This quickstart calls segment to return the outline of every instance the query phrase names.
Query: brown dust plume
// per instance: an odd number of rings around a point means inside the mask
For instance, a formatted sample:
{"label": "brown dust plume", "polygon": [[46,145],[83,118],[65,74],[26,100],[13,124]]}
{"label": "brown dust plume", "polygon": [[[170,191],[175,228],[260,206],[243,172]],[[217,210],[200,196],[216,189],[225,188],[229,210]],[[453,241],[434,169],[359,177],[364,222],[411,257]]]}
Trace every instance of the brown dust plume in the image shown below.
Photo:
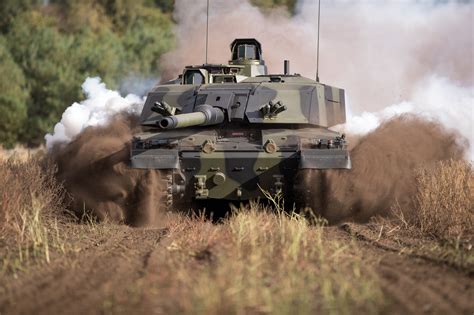
{"label": "brown dust plume", "polygon": [[364,221],[374,215],[386,215],[390,207],[398,203],[404,209],[409,210],[416,190],[415,183],[415,169],[439,161],[452,159],[462,160],[465,148],[459,145],[459,135],[445,130],[442,126],[435,122],[431,122],[412,115],[405,115],[390,120],[384,123],[374,131],[362,137],[351,151],[352,170],[331,170],[323,173],[316,171],[306,172],[305,183],[310,183],[317,187],[314,195],[320,198],[313,201],[314,208],[332,223],[349,219]]}
{"label": "brown dust plume", "polygon": [[105,126],[87,128],[72,142],[55,147],[51,153],[58,165],[58,177],[64,184],[71,197],[71,207],[80,217],[84,212],[92,214],[101,220],[108,220],[135,225],[155,224],[159,220],[157,217],[160,203],[161,187],[158,174],[154,171],[131,169],[127,164],[129,159],[130,141],[133,133],[139,130],[136,117],[129,115],[119,115]]}

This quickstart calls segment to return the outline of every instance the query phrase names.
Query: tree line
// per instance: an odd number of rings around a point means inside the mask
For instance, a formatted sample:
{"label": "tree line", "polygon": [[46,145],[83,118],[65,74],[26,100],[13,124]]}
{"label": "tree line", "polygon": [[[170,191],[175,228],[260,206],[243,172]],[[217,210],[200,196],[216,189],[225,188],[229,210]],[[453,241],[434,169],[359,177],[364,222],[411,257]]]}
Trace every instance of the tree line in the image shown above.
{"label": "tree line", "polygon": [[67,106],[83,97],[80,86],[87,76],[100,76],[111,88],[117,88],[119,79],[131,73],[135,73],[145,76],[159,71],[158,61],[161,54],[169,50],[173,42],[171,11],[173,4],[172,0],[70,0],[66,1],[22,0],[2,0],[0,7],[0,97],[0,142],[7,148],[19,142],[31,145],[36,145],[42,143],[44,134],[49,131]]}

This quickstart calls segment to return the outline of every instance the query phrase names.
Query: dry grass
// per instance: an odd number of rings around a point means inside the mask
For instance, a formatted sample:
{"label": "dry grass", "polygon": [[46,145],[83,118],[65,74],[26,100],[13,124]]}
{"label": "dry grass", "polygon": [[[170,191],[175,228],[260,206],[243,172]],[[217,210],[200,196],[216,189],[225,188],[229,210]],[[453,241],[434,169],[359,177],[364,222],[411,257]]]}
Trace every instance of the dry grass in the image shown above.
{"label": "dry grass", "polygon": [[419,231],[421,234],[441,240],[466,239],[471,239],[474,232],[474,175],[472,166],[468,163],[464,161],[450,161],[439,162],[431,166],[416,170],[417,191],[414,197],[414,208],[409,211],[405,209],[394,209],[395,213],[406,228]]}
{"label": "dry grass", "polygon": [[[348,314],[357,313],[381,313],[385,308],[385,300],[374,267],[362,255],[357,241],[330,239],[326,234],[323,221],[317,218],[305,218],[297,214],[282,211],[282,199],[275,195],[273,200],[274,212],[256,203],[236,210],[234,214],[219,224],[214,224],[202,218],[176,215],[168,223],[168,240],[160,241],[155,256],[149,260],[156,265],[146,266],[148,275],[129,285],[135,303],[151,304],[158,313],[244,314],[249,313],[312,313]],[[75,253],[94,246],[98,239],[108,240],[117,231],[107,223],[97,223],[91,218],[86,217],[87,225],[62,225],[63,190],[54,179],[54,167],[43,166],[35,159],[21,161],[9,159],[0,163],[0,271],[22,269],[29,262],[49,262],[54,254],[67,252],[67,247],[75,247]],[[398,209],[400,227],[418,237],[427,236],[445,242],[437,248],[439,255],[448,255],[469,263],[472,256],[460,240],[471,237],[473,232],[473,172],[471,166],[463,162],[447,161],[416,172],[418,184],[414,210],[402,212]],[[74,234],[72,238],[64,234]]]}
{"label": "dry grass", "polygon": [[0,161],[4,161],[14,159],[12,160],[18,161],[25,162],[34,157],[44,156],[46,152],[45,146],[41,146],[34,148],[27,148],[23,146],[19,146],[19,145],[12,149],[4,149],[0,144]]}
{"label": "dry grass", "polygon": [[471,165],[462,161],[449,161],[445,162],[440,162],[434,167],[422,169],[417,172],[418,189],[416,199],[416,203],[417,209],[415,218],[415,222],[423,233],[447,239],[470,236],[474,231],[474,174]]}
{"label": "dry grass", "polygon": [[474,268],[474,177],[472,165],[464,161],[440,161],[433,165],[416,170],[417,191],[413,198],[413,209],[403,209],[399,206],[393,209],[396,220],[379,219],[391,230],[395,232],[392,238],[405,240],[410,239],[413,244],[408,251],[413,251],[445,262],[453,266],[469,272]]}
{"label": "dry grass", "polygon": [[310,226],[307,220],[297,214],[271,213],[254,204],[251,208],[243,209],[221,224],[215,225],[203,221],[183,218],[171,225],[170,237],[174,240],[167,247],[160,261],[159,274],[152,284],[146,283],[142,289],[151,301],[155,301],[157,309],[164,313],[235,314],[257,313],[296,314],[313,314],[319,312],[334,314],[348,314],[356,312],[373,313],[379,312],[385,303],[375,274],[368,265],[364,265],[356,244],[325,239],[323,226]]}
{"label": "dry grass", "polygon": [[57,183],[54,176],[55,168],[51,165],[42,166],[38,159],[30,159],[24,161],[11,158],[0,162],[0,242],[4,244],[2,250],[3,258],[0,269],[17,269],[32,260],[50,261],[50,250],[52,246],[64,251],[64,245],[59,234],[58,223],[58,215],[61,211],[62,201],[64,194],[62,187]]}

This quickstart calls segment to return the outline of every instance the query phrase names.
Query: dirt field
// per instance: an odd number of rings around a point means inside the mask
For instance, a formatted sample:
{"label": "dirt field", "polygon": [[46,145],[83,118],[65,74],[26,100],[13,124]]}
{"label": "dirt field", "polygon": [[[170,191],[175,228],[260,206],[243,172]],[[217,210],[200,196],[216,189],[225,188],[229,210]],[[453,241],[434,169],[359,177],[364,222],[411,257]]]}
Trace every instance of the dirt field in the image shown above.
{"label": "dirt field", "polygon": [[[331,232],[340,235],[344,232],[351,234],[356,238],[367,261],[375,261],[375,269],[378,275],[382,287],[385,294],[392,302],[389,308],[390,313],[413,314],[425,313],[430,314],[471,314],[474,310],[474,271],[472,263],[464,268],[449,263],[447,259],[434,253],[420,253],[420,240],[414,239],[395,238],[387,236],[380,236],[381,225],[359,225],[347,224],[339,228],[329,228]],[[429,248],[435,245],[427,243],[423,245]]]}
{"label": "dirt field", "polygon": [[67,191],[56,181],[55,168],[44,160],[23,160],[0,161],[0,314],[177,314],[421,314],[474,314],[474,252],[473,247],[474,203],[472,166],[462,161],[445,161],[416,172],[416,187],[411,208],[393,208],[392,216],[374,217],[366,224],[346,223],[330,226],[320,217],[284,211],[280,202],[264,205],[255,202],[245,205],[215,222],[201,214],[162,213],[159,227],[132,227],[105,219],[99,222],[89,213],[85,212],[80,216],[68,212]]}
{"label": "dirt field", "polygon": [[[173,252],[174,241],[185,231],[172,231],[165,229],[147,229],[122,226],[97,225],[84,234],[76,232],[85,227],[72,227],[71,231],[77,239],[65,256],[53,257],[51,263],[36,265],[16,274],[3,275],[0,279],[0,314],[57,314],[66,312],[72,314],[117,313],[138,313],[149,314],[187,311],[198,305],[196,301],[181,301],[174,306],[167,303],[166,298],[176,299],[169,289],[177,284],[164,282],[171,271],[165,261]],[[384,297],[368,310],[372,313],[411,314],[471,314],[474,310],[474,271],[471,266],[462,268],[451,265],[440,257],[412,252],[418,245],[410,245],[380,234],[380,225],[366,225],[346,224],[341,226],[323,228],[323,239],[336,240],[357,249],[363,266],[369,266],[376,274],[376,279]],[[199,265],[209,264],[223,249],[212,247],[187,257],[188,262]],[[329,313],[347,313],[338,307],[325,310]],[[199,229],[216,228],[204,222],[198,222]],[[267,310],[245,309],[249,313],[267,313]],[[195,308],[195,312],[200,313],[206,309]],[[176,286],[175,290],[178,294],[181,289]],[[178,278],[180,270],[173,277]],[[160,288],[156,285],[169,286]],[[196,266],[197,273],[201,267]]]}

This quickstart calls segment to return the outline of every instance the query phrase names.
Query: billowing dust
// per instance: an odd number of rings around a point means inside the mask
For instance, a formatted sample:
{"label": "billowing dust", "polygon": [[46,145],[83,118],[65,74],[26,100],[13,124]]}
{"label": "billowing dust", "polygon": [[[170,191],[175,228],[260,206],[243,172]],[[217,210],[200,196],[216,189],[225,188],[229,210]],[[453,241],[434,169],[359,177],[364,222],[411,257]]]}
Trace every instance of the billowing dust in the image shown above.
{"label": "billowing dust", "polygon": [[[403,116],[386,122],[373,132],[361,138],[351,151],[353,170],[307,171],[304,175],[304,183],[313,190],[311,203],[313,208],[333,222],[348,219],[363,221],[376,214],[385,214],[390,207],[397,202],[408,208],[415,189],[413,172],[416,167],[440,160],[453,159],[462,159],[464,153],[457,134],[447,132],[438,124],[412,116]],[[60,178],[64,183],[72,198],[72,207],[80,216],[85,210],[91,212],[99,218],[135,225],[163,225],[164,215],[160,209],[163,205],[160,177],[156,171],[130,169],[128,164],[131,134],[138,130],[136,118],[130,116],[118,116],[106,127],[87,128],[75,141],[54,149],[53,155],[58,164]]]}
{"label": "billowing dust", "polygon": [[410,211],[414,193],[416,192],[414,170],[418,167],[441,160],[454,159],[462,159],[465,152],[461,136],[454,132],[449,132],[437,123],[424,120],[413,115],[405,115],[385,122],[374,131],[361,138],[351,151],[352,170],[332,170],[321,173],[317,171],[307,172],[306,182],[322,183],[322,185],[315,185],[316,189],[314,195],[320,198],[314,205],[332,223],[349,219],[364,221],[374,215],[386,215],[390,207],[398,203],[405,211]]}
{"label": "billowing dust", "polygon": [[133,225],[160,224],[159,209],[161,193],[161,187],[159,175],[155,171],[132,169],[127,165],[130,153],[130,141],[133,133],[139,130],[136,117],[129,115],[117,115],[108,125],[101,127],[90,127],[86,129],[72,142],[55,147],[51,153],[58,165],[58,177],[64,184],[70,195],[71,207],[78,216],[85,214],[92,214],[100,220],[110,220],[116,222],[122,222]]}

